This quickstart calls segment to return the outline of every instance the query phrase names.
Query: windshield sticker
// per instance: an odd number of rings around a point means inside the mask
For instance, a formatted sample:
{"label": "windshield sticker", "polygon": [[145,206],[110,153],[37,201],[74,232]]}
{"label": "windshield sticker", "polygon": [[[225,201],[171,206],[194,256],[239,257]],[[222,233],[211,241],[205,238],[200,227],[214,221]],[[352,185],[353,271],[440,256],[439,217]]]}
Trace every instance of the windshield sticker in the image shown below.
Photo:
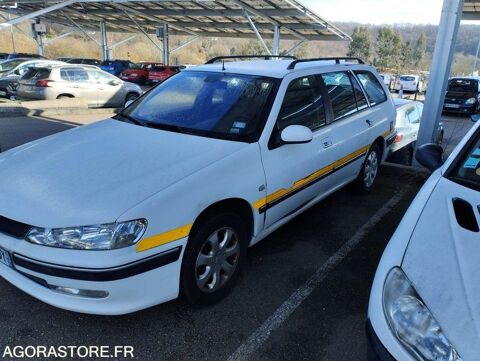
{"label": "windshield sticker", "polygon": [[464,168],[472,169],[476,169],[477,167],[480,162],[480,158],[469,157],[465,163],[464,166]]}
{"label": "windshield sticker", "polygon": [[477,167],[476,174],[476,175],[480,176],[480,166],[478,169]]}
{"label": "windshield sticker", "polygon": [[472,154],[472,156],[479,156],[480,158],[480,148],[478,148],[474,150]]}
{"label": "windshield sticker", "polygon": [[233,128],[237,128],[244,129],[246,127],[246,123],[245,122],[241,122],[238,121],[234,122],[233,127]]}
{"label": "windshield sticker", "polygon": [[[238,134],[240,133],[240,129],[238,128],[231,128],[230,131],[231,134]],[[480,159],[479,160],[480,162]]]}

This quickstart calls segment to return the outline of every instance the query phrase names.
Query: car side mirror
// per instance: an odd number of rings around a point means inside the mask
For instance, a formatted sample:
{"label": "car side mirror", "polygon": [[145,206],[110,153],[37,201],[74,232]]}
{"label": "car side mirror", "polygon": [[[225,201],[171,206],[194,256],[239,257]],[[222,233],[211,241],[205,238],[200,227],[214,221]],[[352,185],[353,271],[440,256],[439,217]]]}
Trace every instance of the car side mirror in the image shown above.
{"label": "car side mirror", "polygon": [[116,86],[121,84],[122,83],[118,80],[111,80],[109,83],[109,85]]}
{"label": "car side mirror", "polygon": [[418,148],[415,154],[416,160],[423,166],[432,172],[439,168],[443,165],[443,159],[442,157],[444,149],[440,145],[432,143],[428,143],[423,145]]}
{"label": "car side mirror", "polygon": [[471,120],[474,122],[476,122],[480,120],[480,115],[478,114],[475,114],[471,115]]}
{"label": "car side mirror", "polygon": [[296,144],[309,143],[313,138],[313,134],[311,130],[307,127],[300,125],[290,125],[285,128],[281,133],[281,139],[283,143],[292,144]]}
{"label": "car side mirror", "polygon": [[129,100],[125,103],[124,108],[125,108],[129,107],[134,101],[135,100]]}

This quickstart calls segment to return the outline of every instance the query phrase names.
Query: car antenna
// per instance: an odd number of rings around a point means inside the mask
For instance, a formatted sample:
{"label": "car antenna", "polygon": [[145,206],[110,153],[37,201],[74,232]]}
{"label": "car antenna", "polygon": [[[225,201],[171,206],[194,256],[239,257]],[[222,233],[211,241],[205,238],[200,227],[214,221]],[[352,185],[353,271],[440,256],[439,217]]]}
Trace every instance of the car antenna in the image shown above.
{"label": "car antenna", "polygon": [[222,71],[223,71],[227,70],[225,68],[225,61],[226,60],[222,59]]}

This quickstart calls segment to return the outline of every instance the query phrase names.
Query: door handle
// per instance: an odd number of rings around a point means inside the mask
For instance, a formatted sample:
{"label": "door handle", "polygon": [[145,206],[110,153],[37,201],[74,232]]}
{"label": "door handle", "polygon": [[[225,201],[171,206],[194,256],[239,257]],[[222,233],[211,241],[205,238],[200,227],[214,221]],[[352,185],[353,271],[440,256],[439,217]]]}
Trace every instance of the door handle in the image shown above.
{"label": "door handle", "polygon": [[366,122],[369,127],[370,127],[374,124],[368,119],[366,121]]}

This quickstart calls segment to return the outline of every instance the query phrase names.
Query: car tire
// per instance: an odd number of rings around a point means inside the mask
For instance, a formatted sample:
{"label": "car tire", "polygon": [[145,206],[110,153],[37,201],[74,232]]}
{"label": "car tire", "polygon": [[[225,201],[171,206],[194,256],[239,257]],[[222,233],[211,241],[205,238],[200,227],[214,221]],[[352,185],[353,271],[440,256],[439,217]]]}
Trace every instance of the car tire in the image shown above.
{"label": "car tire", "polygon": [[228,295],[238,279],[246,254],[248,239],[248,232],[244,222],[239,216],[231,212],[215,213],[205,218],[191,234],[183,258],[181,273],[181,292],[184,299],[194,307],[203,307],[214,304]]}
{"label": "car tire", "polygon": [[128,93],[126,97],[124,103],[124,105],[125,107],[128,102],[136,100],[139,96],[138,94],[134,93]]}
{"label": "car tire", "polygon": [[368,152],[359,174],[354,184],[355,191],[359,194],[369,194],[374,187],[378,173],[380,165],[381,159],[381,154],[379,146],[374,143]]}

